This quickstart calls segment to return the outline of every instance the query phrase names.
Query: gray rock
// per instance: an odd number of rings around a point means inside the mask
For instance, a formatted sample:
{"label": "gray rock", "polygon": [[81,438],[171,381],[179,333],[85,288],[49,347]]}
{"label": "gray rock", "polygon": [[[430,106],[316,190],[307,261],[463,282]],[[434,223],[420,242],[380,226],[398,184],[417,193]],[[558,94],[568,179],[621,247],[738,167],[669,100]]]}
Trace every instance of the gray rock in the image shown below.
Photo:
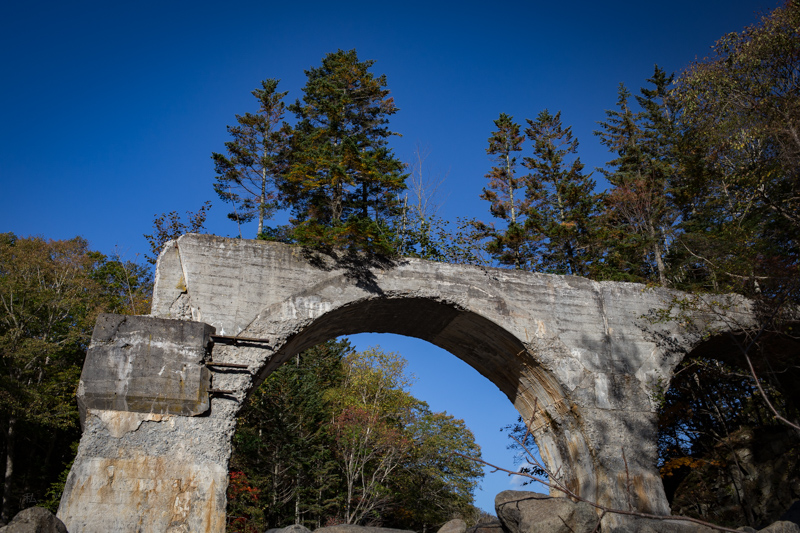
{"label": "gray rock", "polygon": [[0,528],[0,533],[68,533],[65,525],[52,512],[45,508],[41,507],[30,507],[17,514],[8,525]]}
{"label": "gray rock", "polygon": [[495,507],[497,515],[506,530],[512,533],[588,533],[594,530],[598,521],[598,516],[592,506],[582,502],[573,502],[566,498],[557,498],[533,492],[513,491],[503,491],[495,498]]}
{"label": "gray rock", "polygon": [[502,525],[499,520],[491,520],[478,523],[474,526],[467,529],[467,533],[505,533]]}
{"label": "gray rock", "polygon": [[793,522],[785,521],[778,521],[765,528],[760,530],[759,533],[800,533],[800,526]]}
{"label": "gray rock", "polygon": [[416,533],[412,531],[397,529],[376,527],[343,524],[316,529],[314,533]]}
{"label": "gray rock", "polygon": [[694,523],[686,521],[647,519],[638,519],[631,521],[631,531],[638,533],[719,533],[718,530]]}
{"label": "gray rock", "polygon": [[449,521],[442,526],[438,531],[438,533],[466,533],[467,526],[464,520],[458,518]]}
{"label": "gray rock", "polygon": [[298,524],[294,524],[283,528],[273,528],[269,529],[264,533],[312,533],[309,529],[302,525]]}

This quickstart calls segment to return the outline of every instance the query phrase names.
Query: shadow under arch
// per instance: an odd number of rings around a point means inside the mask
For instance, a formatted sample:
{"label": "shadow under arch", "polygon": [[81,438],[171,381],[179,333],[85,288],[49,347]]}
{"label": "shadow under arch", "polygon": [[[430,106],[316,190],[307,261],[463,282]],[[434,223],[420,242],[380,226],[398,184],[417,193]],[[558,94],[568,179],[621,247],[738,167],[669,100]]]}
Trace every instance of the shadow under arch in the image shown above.
{"label": "shadow under arch", "polygon": [[[725,508],[729,514],[724,520],[760,527],[777,520],[796,498],[791,496],[792,488],[780,480],[796,478],[788,470],[771,479],[766,473],[773,471],[775,463],[784,459],[799,442],[796,431],[777,420],[758,388],[751,372],[755,373],[771,403],[783,417],[800,410],[800,368],[794,362],[800,349],[800,340],[784,332],[759,329],[757,321],[746,323],[742,321],[708,335],[697,337],[670,370],[671,379],[663,394],[663,402],[659,414],[659,464],[669,474],[664,478],[665,493],[676,514],[691,512],[711,497],[704,486],[712,483],[725,489],[714,493],[715,508]],[[723,518],[703,511],[701,518],[717,522]],[[690,474],[704,478],[704,484],[691,483]],[[781,495],[764,504],[763,494]],[[749,472],[746,484],[739,476],[741,472]],[[681,487],[684,480],[691,484]],[[769,507],[773,514],[764,513]]]}
{"label": "shadow under arch", "polygon": [[[496,386],[509,400],[522,417],[529,423],[543,460],[551,473],[555,471],[567,487],[586,498],[597,498],[597,483],[591,453],[583,436],[575,407],[570,404],[557,381],[534,357],[522,341],[506,329],[475,311],[448,300],[400,293],[382,293],[356,299],[325,311],[310,319],[300,318],[295,330],[273,346],[274,352],[255,375],[247,392],[247,398],[279,366],[304,350],[337,337],[362,333],[387,333],[419,338],[441,348],[465,362]],[[263,334],[273,329],[278,309],[291,307],[292,298],[259,312],[259,317],[239,334],[244,337]]]}

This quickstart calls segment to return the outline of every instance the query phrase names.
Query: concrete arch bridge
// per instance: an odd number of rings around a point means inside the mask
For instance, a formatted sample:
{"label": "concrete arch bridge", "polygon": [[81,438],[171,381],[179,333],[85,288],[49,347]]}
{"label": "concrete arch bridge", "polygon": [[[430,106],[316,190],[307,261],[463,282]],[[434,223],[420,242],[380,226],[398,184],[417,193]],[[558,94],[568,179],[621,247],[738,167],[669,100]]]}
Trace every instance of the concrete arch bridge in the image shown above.
{"label": "concrete arch bridge", "polygon": [[[579,278],[402,259],[390,265],[365,265],[306,256],[300,248],[281,244],[190,234],[168,244],[159,258],[150,317],[103,316],[98,320],[78,391],[84,429],[78,454],[67,481],[58,515],[72,533],[117,531],[222,532],[225,528],[227,472],[236,415],[250,391],[281,363],[305,348],[341,335],[369,332],[395,333],[425,339],[464,360],[504,392],[524,418],[533,420],[533,432],[546,464],[577,494],[602,504],[652,513],[670,514],[657,468],[655,390],[669,382],[674,367],[699,341],[698,330],[722,331],[750,323],[746,302],[736,301],[721,314],[699,312],[683,322],[655,323],[644,318],[654,310],[668,308],[679,293],[627,283],[597,282]],[[622,527],[619,517],[607,516],[604,531]]]}

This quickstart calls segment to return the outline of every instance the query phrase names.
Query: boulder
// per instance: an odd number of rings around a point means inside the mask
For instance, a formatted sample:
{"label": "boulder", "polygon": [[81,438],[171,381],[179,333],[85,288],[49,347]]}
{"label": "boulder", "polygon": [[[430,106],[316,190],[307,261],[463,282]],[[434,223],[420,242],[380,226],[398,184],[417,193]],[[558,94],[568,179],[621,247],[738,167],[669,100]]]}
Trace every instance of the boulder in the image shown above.
{"label": "boulder", "polygon": [[631,521],[631,529],[637,533],[719,533],[719,530],[698,524],[686,521],[664,519],[666,520],[650,519],[636,519]]}
{"label": "boulder", "polygon": [[309,529],[302,525],[295,524],[281,528],[273,528],[269,529],[264,533],[312,533]]}
{"label": "boulder", "polygon": [[778,521],[765,528],[760,530],[759,533],[800,533],[800,526],[793,522],[787,521]]}
{"label": "boulder", "polygon": [[496,519],[479,522],[479,523],[471,527],[466,530],[466,533],[506,533],[500,521]]}
{"label": "boulder", "polygon": [[495,498],[495,507],[497,515],[505,530],[512,533],[588,533],[594,530],[597,525],[598,517],[593,507],[583,502],[574,502],[566,498],[553,497],[533,492],[515,491],[503,491]]}
{"label": "boulder", "polygon": [[416,533],[412,531],[398,529],[353,525],[342,524],[340,525],[330,526],[316,529],[314,533]]}
{"label": "boulder", "polygon": [[67,529],[61,520],[56,517],[52,512],[45,508],[41,507],[31,507],[18,513],[7,526],[0,527],[0,533],[67,533]]}
{"label": "boulder", "polygon": [[466,533],[467,526],[464,520],[458,518],[449,521],[440,528],[437,533]]}

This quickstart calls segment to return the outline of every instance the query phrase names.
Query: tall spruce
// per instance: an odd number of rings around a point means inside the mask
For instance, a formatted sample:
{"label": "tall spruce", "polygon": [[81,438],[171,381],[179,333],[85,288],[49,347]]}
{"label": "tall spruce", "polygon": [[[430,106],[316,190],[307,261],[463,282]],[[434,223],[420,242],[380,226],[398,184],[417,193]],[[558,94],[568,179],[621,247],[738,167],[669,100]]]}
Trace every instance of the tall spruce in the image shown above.
{"label": "tall spruce", "polygon": [[404,166],[388,146],[388,138],[394,134],[388,127],[389,117],[398,111],[388,91],[385,75],[376,76],[369,71],[375,61],[359,61],[355,50],[345,51],[340,50],[324,57],[321,66],[306,71],[307,78],[302,102],[298,101],[288,108],[299,118],[292,139],[290,164],[284,194],[294,216],[294,235],[299,243],[317,247],[334,246],[389,255],[394,253],[394,240],[390,222],[400,213],[398,193],[405,188]]}
{"label": "tall spruce", "polygon": [[520,131],[520,125],[514,122],[512,116],[502,113],[494,122],[496,129],[488,139],[487,154],[493,157],[495,164],[485,176],[490,180],[488,186],[484,188],[480,198],[491,202],[490,212],[496,218],[501,220],[505,228],[496,230],[493,225],[477,223],[477,229],[488,238],[487,250],[498,263],[518,269],[529,269],[532,256],[525,221],[527,217],[528,202],[525,192],[525,177],[516,177],[517,158],[514,152],[521,152],[525,137]]}
{"label": "tall spruce", "polygon": [[677,170],[677,161],[675,152],[676,134],[672,112],[668,100],[668,88],[674,77],[656,66],[652,77],[647,80],[653,88],[643,88],[636,100],[641,110],[636,112],[630,107],[630,92],[621,84],[618,93],[617,110],[606,111],[607,121],[600,123],[601,130],[594,132],[616,157],[607,164],[607,169],[600,169],[612,186],[606,198],[606,222],[611,250],[607,270],[617,269],[609,277],[634,281],[652,281],[664,286],[668,286],[666,258],[673,235],[676,212],[670,197]]}
{"label": "tall spruce", "polygon": [[560,111],[554,115],[544,109],[535,120],[528,119],[527,137],[533,142],[533,156],[524,158],[524,164],[530,171],[527,181],[527,199],[529,205],[527,222],[536,245],[538,270],[551,273],[589,276],[596,260],[593,245],[593,227],[598,209],[598,198],[594,193],[595,182],[583,172],[583,165],[577,156],[578,140],[573,136],[571,128],[562,124]]}
{"label": "tall spruce", "polygon": [[232,140],[225,143],[228,154],[212,153],[217,175],[214,189],[222,200],[233,205],[233,210],[227,217],[239,223],[243,223],[258,219],[257,236],[265,232],[264,222],[271,217],[278,205],[276,181],[283,172],[283,154],[287,145],[287,128],[282,125],[285,108],[283,98],[289,93],[277,91],[279,80],[268,79],[261,82],[262,87],[251,92],[258,102],[258,112],[235,116],[238,124],[227,128]]}

